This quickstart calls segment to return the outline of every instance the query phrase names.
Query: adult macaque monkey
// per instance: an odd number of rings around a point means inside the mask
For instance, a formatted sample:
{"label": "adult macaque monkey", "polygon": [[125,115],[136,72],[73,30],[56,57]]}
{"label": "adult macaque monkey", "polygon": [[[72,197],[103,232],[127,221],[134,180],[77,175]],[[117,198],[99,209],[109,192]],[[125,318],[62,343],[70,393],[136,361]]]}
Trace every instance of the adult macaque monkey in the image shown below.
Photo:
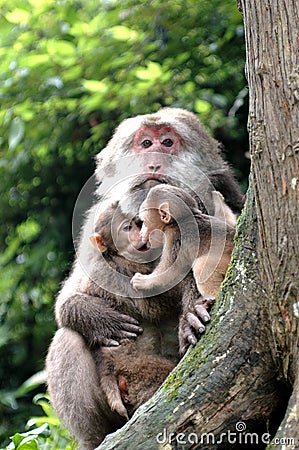
{"label": "adult macaque monkey", "polygon": [[[124,423],[124,419],[110,408],[100,382],[92,352],[94,346],[117,346],[122,339],[136,339],[136,344],[150,340],[156,357],[165,357],[173,363],[177,363],[179,351],[176,330],[180,313],[181,292],[177,294],[175,289],[151,298],[139,298],[151,310],[146,320],[133,307],[130,298],[134,298],[133,289],[129,281],[135,272],[140,272],[140,257],[135,268],[130,264],[129,270],[126,256],[118,255],[111,264],[116,264],[121,280],[128,277],[123,284],[120,280],[114,292],[109,292],[109,285],[111,266],[107,267],[107,261],[89,244],[90,226],[96,211],[92,208],[83,230],[77,258],[72,271],[58,296],[55,311],[57,323],[60,328],[53,339],[47,359],[47,367],[50,396],[54,408],[79,443],[80,449],[90,450],[96,447],[108,433],[113,431]],[[96,175],[100,185],[97,191],[99,199],[106,195],[109,202],[120,201],[122,212],[133,219],[137,214],[149,188],[158,183],[167,183],[195,193],[202,210],[214,214],[211,192],[216,190],[222,193],[226,202],[235,213],[239,213],[243,204],[243,200],[232,174],[220,154],[218,143],[206,133],[195,115],[181,109],[164,108],[154,114],[139,116],[123,121],[106,147],[97,157]],[[186,283],[191,283],[183,299],[183,315],[180,320],[180,347],[184,349],[197,340],[197,332],[202,330],[203,324],[209,317],[196,289],[192,274],[188,274]],[[152,263],[146,258],[143,273],[151,273]],[[126,202],[126,192],[130,193]]]}

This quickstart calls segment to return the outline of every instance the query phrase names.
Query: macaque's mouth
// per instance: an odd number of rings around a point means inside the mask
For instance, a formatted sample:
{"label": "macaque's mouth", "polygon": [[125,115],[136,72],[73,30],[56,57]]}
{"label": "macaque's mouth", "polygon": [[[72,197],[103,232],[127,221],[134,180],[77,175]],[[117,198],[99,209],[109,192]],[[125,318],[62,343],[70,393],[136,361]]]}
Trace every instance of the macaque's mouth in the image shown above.
{"label": "macaque's mouth", "polygon": [[158,183],[166,184],[170,181],[165,176],[159,173],[154,174],[149,172],[148,177],[145,181],[152,181]]}
{"label": "macaque's mouth", "polygon": [[148,178],[140,183],[139,186],[140,187],[144,189],[149,189],[159,184],[168,184],[167,180],[157,174],[155,177]]}
{"label": "macaque's mouth", "polygon": [[136,249],[140,252],[143,252],[148,251],[150,247],[149,248],[148,243],[145,243],[140,247]]}

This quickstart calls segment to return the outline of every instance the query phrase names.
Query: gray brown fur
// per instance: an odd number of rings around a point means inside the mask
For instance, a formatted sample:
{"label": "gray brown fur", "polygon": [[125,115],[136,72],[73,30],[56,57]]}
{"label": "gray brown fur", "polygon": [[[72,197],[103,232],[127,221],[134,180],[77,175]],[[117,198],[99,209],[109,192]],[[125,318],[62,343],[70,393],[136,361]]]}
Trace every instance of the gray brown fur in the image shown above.
{"label": "gray brown fur", "polygon": [[119,347],[103,347],[93,352],[98,372],[99,380],[101,387],[107,398],[111,410],[128,419],[135,412],[138,407],[149,399],[156,391],[166,378],[175,365],[175,364],[167,359],[155,355],[154,349],[149,343],[142,340],[135,342],[124,340]]}

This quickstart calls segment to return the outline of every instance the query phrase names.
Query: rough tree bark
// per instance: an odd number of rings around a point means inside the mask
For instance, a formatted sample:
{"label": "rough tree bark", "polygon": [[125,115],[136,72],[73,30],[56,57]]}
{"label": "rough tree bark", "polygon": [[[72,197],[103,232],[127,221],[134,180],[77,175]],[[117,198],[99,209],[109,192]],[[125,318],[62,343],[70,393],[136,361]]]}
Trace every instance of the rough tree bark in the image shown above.
{"label": "rough tree bark", "polygon": [[217,303],[213,309],[213,319],[205,334],[195,348],[190,350],[154,397],[138,411],[127,425],[106,439],[98,449],[199,449],[250,448],[257,448],[294,449],[299,448],[299,369],[298,360],[299,326],[298,271],[299,235],[298,231],[299,177],[298,153],[299,149],[299,21],[299,0],[241,0],[239,3],[243,11],[247,50],[247,68],[250,98],[249,126],[252,161],[251,181],[246,206],[239,223],[232,263]]}
{"label": "rough tree bark", "polygon": [[246,36],[248,75],[250,98],[249,127],[251,142],[252,168],[259,231],[258,254],[261,272],[261,279],[266,291],[266,306],[269,316],[269,337],[273,358],[281,379],[294,388],[287,412],[278,432],[278,437],[297,436],[297,449],[299,445],[299,377],[298,354],[299,318],[298,257],[299,231],[298,224],[299,182],[299,5],[297,0],[257,0],[253,2],[242,1]]}

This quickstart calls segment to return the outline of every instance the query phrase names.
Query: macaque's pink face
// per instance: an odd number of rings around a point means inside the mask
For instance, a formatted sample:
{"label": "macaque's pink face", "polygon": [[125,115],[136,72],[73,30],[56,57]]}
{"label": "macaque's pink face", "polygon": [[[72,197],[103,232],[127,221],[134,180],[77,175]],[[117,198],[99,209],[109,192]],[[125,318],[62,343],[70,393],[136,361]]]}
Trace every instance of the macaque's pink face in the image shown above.
{"label": "macaque's pink face", "polygon": [[169,154],[174,155],[178,154],[182,147],[181,139],[177,133],[174,129],[168,126],[161,125],[154,127],[144,126],[139,129],[135,135],[133,143],[133,152],[137,153],[141,153],[156,152]]}
{"label": "macaque's pink face", "polygon": [[142,126],[136,133],[133,142],[133,152],[146,157],[145,167],[145,171],[149,174],[151,178],[160,178],[160,175],[169,172],[169,158],[165,158],[164,155],[178,155],[182,148],[182,142],[180,137],[176,131],[172,127],[164,125],[160,125],[158,126]]}

